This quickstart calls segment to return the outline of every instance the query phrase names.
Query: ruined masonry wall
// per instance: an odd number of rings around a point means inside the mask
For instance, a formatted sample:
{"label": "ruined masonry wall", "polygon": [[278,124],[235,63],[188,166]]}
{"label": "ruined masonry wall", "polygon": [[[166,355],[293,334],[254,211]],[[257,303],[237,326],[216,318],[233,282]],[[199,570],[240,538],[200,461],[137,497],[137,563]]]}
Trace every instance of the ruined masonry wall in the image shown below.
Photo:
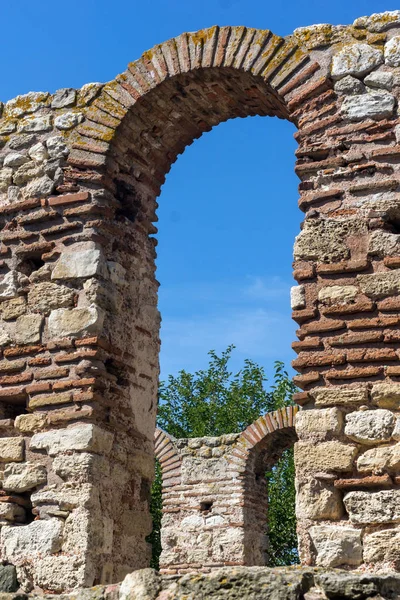
{"label": "ruined masonry wall", "polygon": [[301,181],[299,205],[306,217],[294,248],[294,275],[299,284],[293,291],[293,318],[299,323],[295,381],[303,390],[296,399],[304,408],[296,451],[300,547],[303,563],[349,567],[387,564],[397,568],[398,504],[397,418],[399,405],[399,195],[400,12],[361,17],[351,26],[320,25],[298,30],[284,39],[268,31],[239,27],[218,27],[179,36],[150,50],[109,83],[22,96],[1,105],[0,130],[0,402],[0,457],[2,480],[0,499],[0,557],[15,567],[22,588],[56,591],[122,579],[126,572],[148,565],[150,550],[145,539],[151,528],[149,509],[158,378],[159,326],[155,264],[157,196],[172,164],[189,143],[225,119],[254,115],[277,116],[297,124],[297,173]]}

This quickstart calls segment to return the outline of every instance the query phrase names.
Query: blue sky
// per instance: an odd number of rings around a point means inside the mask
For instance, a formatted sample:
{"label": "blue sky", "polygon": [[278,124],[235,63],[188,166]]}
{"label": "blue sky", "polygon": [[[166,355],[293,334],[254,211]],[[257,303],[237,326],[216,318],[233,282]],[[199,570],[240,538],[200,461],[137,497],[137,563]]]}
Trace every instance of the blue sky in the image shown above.
{"label": "blue sky", "polygon": [[[271,374],[273,360],[283,360],[288,366],[293,356],[290,346],[296,327],[290,318],[289,297],[293,240],[303,216],[297,208],[297,178],[293,173],[295,144],[292,125],[275,119],[258,117],[230,121],[220,125],[190,146],[174,165],[162,190],[159,214],[158,278],[160,282],[160,309],[163,315],[161,364],[163,377],[180,369],[196,370],[207,365],[207,350],[221,351],[233,342],[237,347],[231,367],[239,368],[244,358],[249,357],[263,365]],[[69,0],[64,2],[20,0],[2,3],[1,66],[0,100],[4,101],[32,90],[53,92],[60,87],[79,87],[91,81],[108,81],[153,45],[181,33],[215,25],[241,25],[270,29],[278,35],[287,35],[297,27],[318,23],[347,24],[359,16],[399,8],[392,2],[361,0],[337,0],[333,2],[288,0],[284,2],[229,0],[153,0],[149,2],[134,0]]]}

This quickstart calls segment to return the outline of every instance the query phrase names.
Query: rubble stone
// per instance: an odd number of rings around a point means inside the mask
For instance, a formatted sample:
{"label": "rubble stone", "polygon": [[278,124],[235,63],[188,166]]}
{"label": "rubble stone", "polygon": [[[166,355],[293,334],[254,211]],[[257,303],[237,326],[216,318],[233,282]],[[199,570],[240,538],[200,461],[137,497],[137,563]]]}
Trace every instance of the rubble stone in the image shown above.
{"label": "rubble stone", "polygon": [[385,63],[393,67],[400,67],[400,36],[395,36],[386,43],[384,51]]}
{"label": "rubble stone", "polygon": [[340,78],[349,75],[361,77],[367,74],[383,62],[383,55],[381,51],[365,43],[358,43],[346,46],[333,56],[332,62],[331,73],[334,78]]}
{"label": "rubble stone", "polygon": [[31,286],[28,293],[28,305],[44,314],[48,314],[51,310],[72,306],[74,301],[75,294],[74,290],[62,285],[46,281]]}
{"label": "rubble stone", "polygon": [[352,523],[359,524],[367,524],[396,523],[400,522],[400,490],[385,490],[373,492],[359,491],[352,491],[344,496],[344,504]]}
{"label": "rubble stone", "polygon": [[382,409],[358,411],[346,415],[345,434],[354,441],[365,444],[374,444],[383,442],[387,442],[391,438],[395,423],[395,419],[393,415],[390,411]]}
{"label": "rubble stone", "polygon": [[351,121],[359,121],[370,118],[378,120],[391,117],[393,115],[395,106],[395,98],[388,93],[382,94],[365,94],[353,96],[347,96],[344,98],[341,110],[344,116]]}
{"label": "rubble stone", "polygon": [[11,464],[6,466],[4,473],[3,487],[6,491],[22,493],[32,489],[47,482],[47,475],[46,468],[43,466],[35,463],[27,462],[21,464]]}
{"label": "rubble stone", "polygon": [[95,425],[89,424],[80,424],[66,429],[52,430],[36,434],[31,438],[30,449],[46,450],[50,456],[54,456],[61,452],[70,451],[82,451],[108,454],[110,452],[113,440],[113,434],[102,429]]}
{"label": "rubble stone", "polygon": [[15,339],[18,344],[32,344],[40,342],[41,336],[41,330],[43,322],[43,316],[39,314],[27,314],[21,316],[16,320]]}
{"label": "rubble stone", "polygon": [[103,311],[94,305],[84,308],[62,309],[51,310],[48,322],[49,336],[54,339],[77,335],[86,335],[100,333],[102,328],[104,317]]}
{"label": "rubble stone", "polygon": [[70,247],[67,252],[63,253],[57,262],[52,272],[52,279],[66,279],[87,278],[95,276],[101,273],[103,268],[103,263],[101,251],[96,248],[90,248],[78,244]]}
{"label": "rubble stone", "polygon": [[27,525],[17,527],[7,526],[3,526],[1,530],[1,540],[4,551],[4,557],[9,563],[18,565],[30,560],[59,552],[61,550],[63,525],[59,519],[52,518],[47,520],[35,521]]}
{"label": "rubble stone", "polygon": [[323,567],[357,566],[361,564],[362,558],[361,531],[347,527],[322,525],[320,526],[314,526],[310,528],[310,535],[316,551],[316,564]]}

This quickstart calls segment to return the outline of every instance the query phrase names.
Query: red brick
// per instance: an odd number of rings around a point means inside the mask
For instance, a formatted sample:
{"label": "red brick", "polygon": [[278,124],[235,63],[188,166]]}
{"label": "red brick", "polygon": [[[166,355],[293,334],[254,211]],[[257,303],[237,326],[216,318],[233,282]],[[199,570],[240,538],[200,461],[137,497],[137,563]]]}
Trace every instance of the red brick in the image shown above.
{"label": "red brick", "polygon": [[383,333],[380,331],[368,331],[366,332],[360,332],[344,334],[336,338],[329,338],[329,344],[332,346],[339,346],[354,345],[365,344],[373,342],[379,342],[383,340]]}
{"label": "red brick", "polygon": [[342,353],[315,352],[305,353],[303,352],[298,358],[292,361],[293,368],[299,368],[320,366],[331,365],[340,365],[346,363],[346,355]]}
{"label": "red brick", "polygon": [[340,304],[334,304],[334,305],[325,307],[320,309],[323,315],[334,315],[349,314],[361,312],[370,312],[375,310],[375,303],[368,299],[360,299],[352,303]]}
{"label": "red brick", "polygon": [[3,352],[4,356],[7,357],[21,356],[25,355],[34,354],[41,352],[46,348],[40,345],[31,345],[29,346],[15,346],[10,348],[6,348]]}
{"label": "red brick", "polygon": [[4,376],[0,377],[0,385],[17,385],[21,383],[25,383],[31,380],[33,375],[32,376],[32,372],[26,372],[16,375],[8,376]]}
{"label": "red brick", "polygon": [[380,367],[370,367],[356,367],[344,370],[336,370],[334,369],[325,373],[325,376],[329,379],[353,379],[374,377],[379,375],[383,369]]}
{"label": "red brick", "polygon": [[369,268],[369,263],[368,259],[362,259],[358,260],[352,260],[339,262],[335,263],[327,264],[322,263],[317,265],[316,270],[318,274],[332,274],[352,272],[358,272],[363,271]]}
{"label": "red brick", "polygon": [[48,199],[49,206],[55,206],[68,204],[87,201],[89,198],[89,192],[79,192],[77,193],[67,194],[59,196],[53,196]]}
{"label": "red brick", "polygon": [[334,481],[334,487],[341,489],[351,489],[369,487],[386,487],[391,486],[393,482],[391,478],[388,474],[385,474],[380,476],[376,475],[361,477],[345,479],[338,479]]}
{"label": "red brick", "polygon": [[43,383],[34,383],[30,385],[26,386],[26,391],[28,394],[32,394],[37,393],[46,392],[51,390],[51,384],[47,382]]}

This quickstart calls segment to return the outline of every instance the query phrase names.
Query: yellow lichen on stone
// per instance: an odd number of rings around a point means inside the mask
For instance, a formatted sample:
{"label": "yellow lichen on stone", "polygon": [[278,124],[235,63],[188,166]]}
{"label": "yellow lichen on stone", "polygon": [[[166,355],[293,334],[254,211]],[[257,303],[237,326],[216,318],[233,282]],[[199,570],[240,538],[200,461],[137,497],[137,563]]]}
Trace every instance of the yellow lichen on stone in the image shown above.
{"label": "yellow lichen on stone", "polygon": [[299,28],[294,31],[294,36],[300,45],[309,50],[319,47],[329,45],[332,38],[332,25],[328,24],[319,24],[311,26]]}

